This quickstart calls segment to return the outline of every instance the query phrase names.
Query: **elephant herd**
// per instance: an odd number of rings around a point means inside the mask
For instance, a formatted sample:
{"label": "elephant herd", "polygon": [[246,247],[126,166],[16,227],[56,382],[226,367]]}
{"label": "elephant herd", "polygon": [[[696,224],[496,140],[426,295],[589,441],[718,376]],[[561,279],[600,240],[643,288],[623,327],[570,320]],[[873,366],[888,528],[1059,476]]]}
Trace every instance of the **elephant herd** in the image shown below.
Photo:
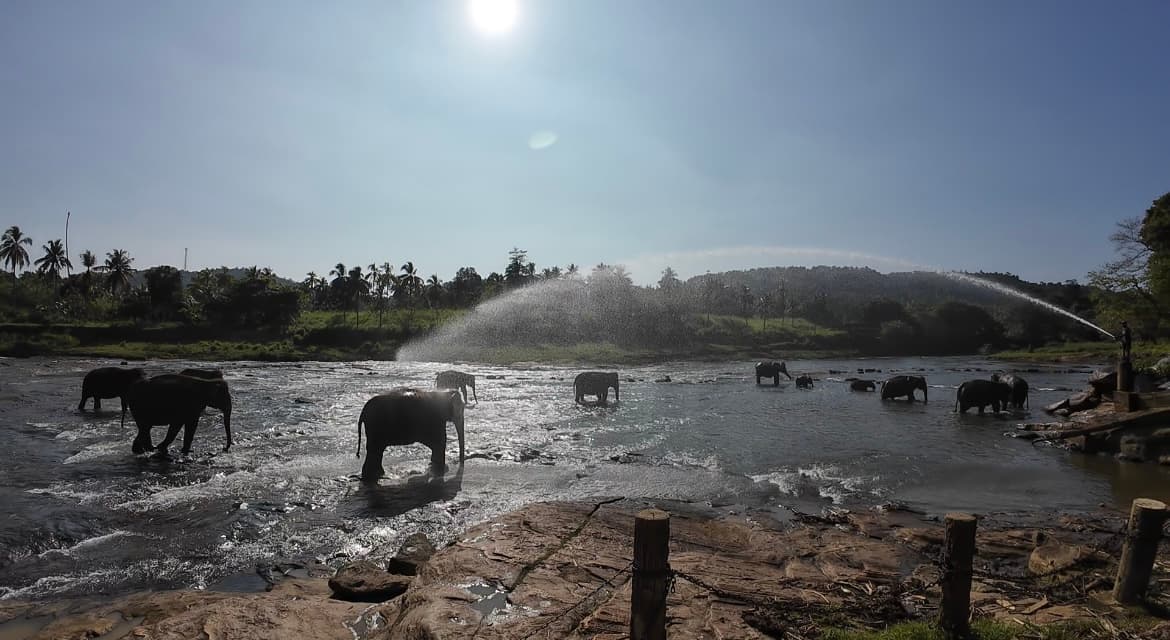
{"label": "elephant herd", "polygon": [[[95,411],[100,411],[102,399],[120,398],[123,424],[128,410],[138,427],[131,449],[136,455],[154,450],[157,457],[166,457],[168,447],[183,429],[183,454],[189,454],[199,419],[208,406],[222,411],[225,430],[224,452],[230,449],[232,400],[230,390],[221,370],[186,369],[176,374],[164,374],[148,377],[142,368],[104,367],[90,371],[84,377],[78,411],[83,411],[88,400],[93,398]],[[358,452],[360,458],[363,427],[366,435],[366,455],[361,474],[363,480],[374,481],[383,476],[382,457],[387,446],[421,443],[431,449],[431,463],[437,474],[446,471],[445,456],[448,421],[454,424],[458,438],[460,463],[465,459],[465,408],[470,387],[471,398],[478,404],[474,375],[448,369],[436,375],[435,390],[400,387],[368,399],[358,418]],[[594,396],[598,405],[606,405],[610,387],[618,400],[620,386],[617,372],[590,372],[580,373],[574,380],[575,401],[584,405],[587,394]],[[168,426],[167,436],[157,445],[152,444],[151,428],[155,426]]]}
{"label": "elephant herd", "polygon": [[[225,430],[225,451],[229,450],[232,442],[230,425],[231,421],[232,403],[230,391],[221,371],[205,369],[186,369],[177,374],[165,374],[148,377],[142,368],[104,367],[87,372],[82,384],[82,397],[77,410],[83,411],[87,400],[93,398],[95,411],[100,410],[101,400],[117,397],[121,400],[123,426],[128,410],[139,428],[131,448],[136,454],[154,450],[158,456],[165,457],[169,446],[178,435],[179,429],[183,430],[183,454],[189,453],[199,419],[208,406],[222,411]],[[150,434],[152,426],[168,426],[168,433],[157,446],[153,445]]]}
{"label": "elephant herd", "polygon": [[[981,415],[989,405],[996,414],[1002,410],[1022,409],[1028,406],[1029,387],[1027,382],[1020,376],[993,374],[989,380],[980,379],[967,381],[959,385],[956,394],[956,412],[964,413],[971,408],[977,408]],[[928,401],[928,386],[924,376],[896,375],[882,382],[859,379],[848,379],[851,391],[876,391],[879,386],[881,390],[880,398],[886,400],[904,397],[912,403],[915,399],[915,390],[921,390],[923,403]],[[789,373],[784,362],[766,361],[757,363],[755,367],[756,385],[760,384],[762,378],[773,378],[773,386],[779,386],[779,375],[783,374],[794,380],[796,388],[812,388],[813,382],[811,376],[801,375],[795,378]]]}

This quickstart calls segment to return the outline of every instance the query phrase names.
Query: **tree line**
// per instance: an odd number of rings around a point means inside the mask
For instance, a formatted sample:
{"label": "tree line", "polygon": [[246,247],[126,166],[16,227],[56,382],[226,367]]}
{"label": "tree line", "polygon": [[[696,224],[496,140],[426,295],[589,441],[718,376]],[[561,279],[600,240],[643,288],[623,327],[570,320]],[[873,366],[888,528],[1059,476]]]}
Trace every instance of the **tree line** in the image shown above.
{"label": "tree line", "polygon": [[[485,340],[571,342],[607,341],[619,344],[668,345],[732,340],[784,347],[851,349],[874,354],[963,353],[1007,347],[1031,347],[1058,341],[1096,339],[1093,330],[1032,304],[1001,293],[929,273],[881,273],[864,267],[778,267],[698,275],[684,280],[668,266],[654,286],[635,286],[623,266],[600,264],[586,271],[575,265],[538,267],[523,249],[512,248],[502,269],[483,276],[472,265],[459,268],[449,280],[423,275],[413,261],[350,265],[340,262],[322,273],[311,272],[298,282],[282,278],[266,267],[206,269],[189,274],[167,265],[137,271],[127,250],[110,250],[101,265],[91,250],[78,254],[84,271],[72,273],[73,265],[58,239],[47,242],[36,259],[29,258],[33,241],[13,225],[0,238],[0,262],[8,272],[0,282],[0,320],[11,322],[173,322],[203,326],[287,328],[306,312],[330,311],[346,326],[382,329],[388,312],[424,309],[467,309],[538,283],[558,283],[541,288],[543,296],[517,296],[508,321],[514,329],[486,329]],[[1118,261],[1090,274],[1090,282],[1031,283],[1005,273],[972,274],[1043,299],[1092,321],[1112,322],[1122,316],[1133,318],[1152,337],[1161,337],[1160,311],[1170,299],[1170,194],[1157,200],[1144,219],[1123,221],[1113,239],[1121,255]]]}

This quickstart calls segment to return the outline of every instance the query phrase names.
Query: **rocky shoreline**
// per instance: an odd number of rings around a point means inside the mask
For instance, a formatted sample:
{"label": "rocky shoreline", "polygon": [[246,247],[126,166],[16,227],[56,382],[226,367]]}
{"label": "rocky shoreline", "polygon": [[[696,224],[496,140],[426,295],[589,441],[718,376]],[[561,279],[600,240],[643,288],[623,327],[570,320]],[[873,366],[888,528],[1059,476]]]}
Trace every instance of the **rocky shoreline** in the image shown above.
{"label": "rocky shoreline", "polygon": [[[338,638],[619,638],[627,636],[634,513],[650,503],[627,499],[599,499],[594,502],[535,503],[471,528],[428,558],[426,539],[411,538],[390,566],[360,560],[329,576],[324,567],[303,576],[280,579],[265,593],[235,593],[187,590],[139,593],[107,601],[0,602],[0,639],[99,638]],[[795,513],[783,522],[760,513],[673,503],[655,504],[671,513],[671,565],[677,574],[667,603],[670,638],[816,638],[827,628],[879,628],[901,621],[930,620],[936,613],[942,527],[936,517],[891,507],[816,515]],[[972,598],[975,615],[1028,626],[1089,620],[1141,626],[1144,637],[1170,637],[1170,626],[1149,615],[1110,603],[1109,592],[1123,537],[1125,514],[1106,510],[1092,515],[988,514],[980,518]],[[1163,548],[1156,567],[1150,600],[1156,608],[1169,604],[1157,586],[1170,580],[1170,552]]]}

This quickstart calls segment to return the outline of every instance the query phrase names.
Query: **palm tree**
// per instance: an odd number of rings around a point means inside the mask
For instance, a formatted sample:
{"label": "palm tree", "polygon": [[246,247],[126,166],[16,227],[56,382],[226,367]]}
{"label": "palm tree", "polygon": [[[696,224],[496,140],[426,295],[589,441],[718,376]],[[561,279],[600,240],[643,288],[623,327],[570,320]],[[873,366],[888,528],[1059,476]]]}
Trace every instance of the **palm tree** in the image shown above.
{"label": "palm tree", "polygon": [[394,267],[388,262],[384,262],[380,268],[374,264],[370,265],[371,282],[374,288],[376,298],[378,306],[378,327],[382,328],[384,313],[387,301],[387,295],[398,285],[398,280],[394,273]]}
{"label": "palm tree", "polygon": [[18,226],[14,225],[5,231],[0,240],[0,259],[11,267],[14,279],[18,268],[24,268],[29,262],[29,257],[27,251],[22,245],[32,246],[32,238],[24,236]]}
{"label": "palm tree", "polygon": [[87,250],[80,254],[81,261],[86,270],[81,276],[81,284],[84,295],[88,297],[92,287],[93,268],[96,264],[96,257],[91,251]]}
{"label": "palm tree", "polygon": [[129,288],[131,275],[135,271],[131,266],[133,260],[125,250],[117,249],[108,253],[104,264],[99,269],[107,275],[107,285],[114,294]]}
{"label": "palm tree", "polygon": [[429,305],[432,309],[438,304],[444,292],[444,288],[442,282],[436,274],[433,274],[426,282],[426,287],[425,294]]}
{"label": "palm tree", "polygon": [[360,302],[363,295],[368,294],[368,285],[362,272],[362,266],[355,266],[348,272],[347,279],[347,289],[354,306],[355,314],[355,324],[360,324]]}
{"label": "palm tree", "polygon": [[73,267],[65,251],[62,240],[53,240],[43,246],[44,256],[36,260],[35,263],[38,267],[38,273],[45,274],[51,274],[55,280],[60,277],[60,270]]}
{"label": "palm tree", "polygon": [[398,285],[395,291],[401,293],[409,303],[418,296],[422,288],[423,280],[417,275],[418,273],[412,262],[409,261],[401,266],[402,275],[398,279]]}

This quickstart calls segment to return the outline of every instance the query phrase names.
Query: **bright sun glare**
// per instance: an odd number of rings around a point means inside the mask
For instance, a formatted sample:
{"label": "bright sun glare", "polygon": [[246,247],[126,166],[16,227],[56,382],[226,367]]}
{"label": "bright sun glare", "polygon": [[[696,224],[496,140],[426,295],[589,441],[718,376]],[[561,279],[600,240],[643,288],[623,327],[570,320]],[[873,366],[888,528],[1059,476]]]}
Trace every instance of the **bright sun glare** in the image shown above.
{"label": "bright sun glare", "polygon": [[479,31],[489,34],[502,34],[510,31],[517,19],[518,9],[516,0],[469,0],[469,11],[472,22]]}

